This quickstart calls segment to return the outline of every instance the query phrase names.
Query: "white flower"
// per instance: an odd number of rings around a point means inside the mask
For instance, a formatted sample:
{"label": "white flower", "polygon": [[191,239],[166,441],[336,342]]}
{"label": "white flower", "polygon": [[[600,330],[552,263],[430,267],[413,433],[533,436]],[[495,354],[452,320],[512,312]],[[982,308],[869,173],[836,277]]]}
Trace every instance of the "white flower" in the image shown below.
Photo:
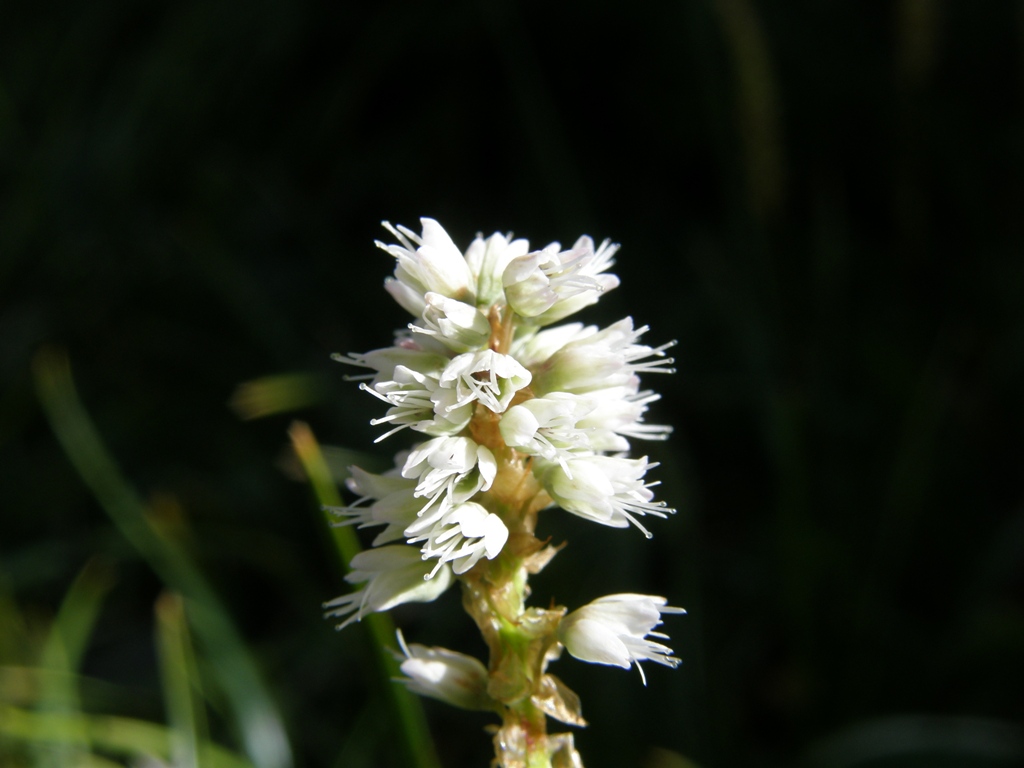
{"label": "white flower", "polygon": [[553,463],[540,467],[541,480],[552,499],[564,510],[607,526],[623,528],[632,523],[650,539],[651,534],[636,518],[648,514],[663,518],[676,510],[666,507],[664,502],[654,502],[651,487],[658,482],[643,483],[647,469],[657,465],[648,463],[647,458],[632,459],[616,456],[591,455],[570,457],[563,464]]}
{"label": "white flower", "polygon": [[648,404],[660,399],[660,395],[648,390],[637,392],[635,382],[627,386],[590,391],[584,398],[593,408],[576,424],[577,428],[589,430],[591,447],[596,451],[620,452],[629,450],[630,446],[625,437],[653,440],[665,440],[673,429],[669,426],[643,423],[643,415],[648,409]]}
{"label": "white flower", "polygon": [[489,307],[503,298],[502,275],[509,262],[518,257],[526,255],[529,250],[529,242],[524,239],[511,240],[511,234],[506,236],[496,232],[485,240],[478,234],[465,253],[465,259],[472,273],[476,278],[477,307]]}
{"label": "white flower", "polygon": [[429,500],[423,505],[424,510],[438,500],[447,508],[455,504],[467,501],[478,492],[488,490],[497,472],[497,463],[490,450],[467,437],[439,437],[416,446],[409,454],[401,471],[403,477],[417,479],[416,496]]}
{"label": "white flower", "polygon": [[512,357],[487,349],[459,355],[452,360],[440,375],[441,387],[454,387],[456,392],[455,408],[478,400],[494,413],[501,413],[506,409],[517,391],[530,384],[531,373]]}
{"label": "white flower", "polygon": [[503,274],[504,293],[507,303],[522,317],[531,318],[539,315],[552,306],[558,299],[558,295],[552,288],[552,277],[558,285],[557,270],[561,263],[559,259],[559,243],[553,243],[543,249],[517,258],[509,263]]}
{"label": "white flower", "polygon": [[[491,560],[498,555],[508,538],[508,530],[499,517],[488,512],[480,504],[466,500],[493,479],[490,451],[475,444],[466,437],[422,445],[401,461],[406,465],[429,466],[431,459],[441,466],[426,470],[420,477],[401,477],[396,470],[384,475],[373,475],[354,466],[348,484],[350,489],[363,495],[350,506],[327,508],[347,519],[339,525],[356,524],[360,527],[387,526],[373,541],[375,547],[404,538],[409,545],[424,542],[420,549],[422,560],[436,559],[436,563],[426,576],[431,579],[443,564],[451,564],[458,575],[470,569],[484,556]],[[419,487],[426,476],[431,484],[425,491]]]}
{"label": "white flower", "polygon": [[421,317],[422,326],[410,323],[409,328],[412,332],[432,336],[455,352],[465,352],[485,346],[488,341],[491,329],[488,319],[477,307],[434,292],[427,292],[424,297],[425,305]]}
{"label": "white flower", "polygon": [[473,710],[492,708],[492,702],[487,693],[488,673],[483,664],[476,658],[440,647],[429,647],[418,644],[407,645],[401,633],[397,632],[398,641],[405,658],[401,663],[400,668],[405,677],[395,679],[414,693],[439,700],[461,708]]}
{"label": "white flower", "polygon": [[566,391],[581,394],[614,386],[631,386],[640,373],[671,373],[672,358],[664,357],[664,350],[672,346],[674,341],[655,348],[637,343],[640,336],[649,329],[646,325],[634,330],[632,319],[628,317],[598,332],[592,326],[585,329],[550,356],[542,365],[535,369],[533,388],[538,395],[553,391]]}
{"label": "white flower", "polygon": [[587,450],[591,448],[588,432],[578,427],[580,421],[596,407],[584,398],[566,393],[552,393],[546,397],[527,400],[507,410],[499,421],[499,429],[507,445],[522,452],[558,462],[565,468],[565,461],[573,451]]}
{"label": "white flower", "polygon": [[[350,466],[351,475],[346,481],[346,488],[360,496],[356,503],[357,504],[368,499],[380,499],[394,492],[414,486],[410,481],[400,476],[399,470],[394,468],[382,474],[376,474],[368,472],[356,466]],[[407,452],[401,452],[396,457],[396,462],[400,461],[404,462]]]}
{"label": "white flower", "polygon": [[402,226],[394,227],[388,222],[381,222],[396,238],[400,244],[387,244],[377,241],[377,246],[394,256],[397,262],[394,277],[385,282],[385,286],[400,305],[416,317],[422,316],[426,304],[425,293],[435,292],[452,299],[475,304],[475,280],[463,255],[440,224],[431,218],[421,218],[422,236]]}
{"label": "white flower", "polygon": [[351,560],[351,571],[345,578],[351,584],[368,582],[363,588],[325,603],[326,616],[339,618],[351,614],[337,626],[339,630],[370,613],[389,610],[398,605],[410,602],[431,602],[449,587],[453,579],[451,571],[446,565],[438,569],[424,562],[418,548],[401,545],[390,545],[361,552]]}
{"label": "white flower", "polygon": [[671,648],[646,638],[668,639],[666,635],[651,631],[661,624],[661,614],[681,614],[686,612],[680,608],[666,606],[667,599],[661,597],[626,593],[602,597],[570,613],[561,620],[558,627],[558,638],[571,655],[583,661],[628,668],[635,662],[642,678],[646,682],[640,662],[648,660],[674,668],[681,662],[673,656]]}
{"label": "white flower", "polygon": [[656,440],[666,439],[672,427],[643,423],[643,416],[649,403],[661,397],[651,391],[637,392],[635,376],[630,385],[606,388],[589,392],[585,395],[557,392],[525,401],[509,409],[502,417],[499,427],[506,444],[522,452],[562,463],[570,453],[589,452],[625,452],[631,447],[627,437]]}
{"label": "white flower", "polygon": [[619,247],[606,239],[595,252],[593,240],[588,236],[582,236],[569,251],[560,251],[559,243],[553,243],[541,250],[513,259],[504,270],[503,277],[504,291],[507,303],[520,315],[539,325],[546,325],[561,319],[597,301],[602,292],[617,287],[620,280],[613,274],[600,274],[614,263],[613,256]]}
{"label": "white flower", "polygon": [[431,435],[455,434],[465,427],[472,416],[472,407],[470,403],[461,404],[456,401],[456,392],[450,387],[444,389],[437,375],[426,374],[399,364],[393,369],[391,380],[378,380],[371,386],[364,382],[359,387],[391,406],[384,417],[371,419],[370,423],[375,426],[384,423],[392,423],[398,425],[374,440],[379,442],[405,427]]}
{"label": "white flower", "polygon": [[425,559],[437,558],[436,570],[446,563],[450,563],[455,574],[463,574],[474,566],[481,558],[494,559],[501,551],[508,538],[508,529],[498,516],[489,512],[478,503],[470,501],[454,506],[449,512],[422,515],[405,530],[410,545],[424,540],[421,556]]}
{"label": "white flower", "polygon": [[361,496],[350,505],[341,507],[325,507],[331,512],[346,519],[334,525],[356,525],[361,528],[383,525],[387,526],[372,542],[376,546],[403,538],[405,529],[423,509],[423,501],[415,496],[416,480],[400,477],[397,468],[382,475],[373,474],[354,466],[349,468],[352,475],[345,483],[351,490]]}
{"label": "white flower", "polygon": [[534,369],[542,365],[556,352],[572,340],[590,335],[598,331],[596,326],[585,326],[581,323],[567,323],[567,324],[541,330],[529,328],[517,336],[512,345],[511,355],[527,368]]}
{"label": "white flower", "polygon": [[450,357],[444,347],[430,339],[420,339],[414,340],[408,337],[399,337],[394,346],[363,353],[351,353],[347,355],[335,354],[331,356],[335,361],[375,371],[376,373],[347,377],[352,380],[367,379],[375,383],[394,379],[394,370],[400,365],[424,374],[439,374],[450,361]]}

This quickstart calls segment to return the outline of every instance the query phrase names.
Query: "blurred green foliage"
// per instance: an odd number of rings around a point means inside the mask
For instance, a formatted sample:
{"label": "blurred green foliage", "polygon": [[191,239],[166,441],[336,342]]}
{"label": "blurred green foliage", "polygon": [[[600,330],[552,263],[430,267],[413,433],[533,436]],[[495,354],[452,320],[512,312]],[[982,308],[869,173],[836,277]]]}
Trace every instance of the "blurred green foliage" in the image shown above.
{"label": "blurred green foliage", "polygon": [[[0,763],[15,765],[124,765],[143,753],[205,765],[397,766],[410,764],[367,631],[333,632],[319,605],[344,590],[336,548],[288,435],[295,416],[312,425],[336,481],[353,461],[380,470],[408,440],[399,435],[373,447],[375,407],[327,356],[385,346],[407,320],[379,287],[390,260],[372,246],[382,217],[414,227],[418,215],[436,216],[462,246],[478,231],[511,230],[539,245],[587,233],[623,243],[616,270],[624,284],[583,318],[601,324],[628,314],[651,326],[651,344],[678,337],[678,375],[653,382],[664,395],[653,417],[677,427],[670,443],[652,446],[665,499],[681,511],[646,539],[550,514],[544,530],[569,545],[535,583],[535,599],[577,605],[615,590],[663,593],[690,612],[667,628],[683,668],[650,671],[646,690],[634,676],[560,660],[556,673],[580,694],[590,727],[577,736],[587,766],[1000,766],[1024,763],[1024,460],[1024,229],[1024,16],[1018,4],[906,0],[868,4],[714,0],[645,4],[489,2],[347,4],[200,2],[12,3],[0,7]],[[424,703],[441,766],[485,765],[490,753],[487,718]],[[394,613],[410,641],[483,652],[454,595]]]}

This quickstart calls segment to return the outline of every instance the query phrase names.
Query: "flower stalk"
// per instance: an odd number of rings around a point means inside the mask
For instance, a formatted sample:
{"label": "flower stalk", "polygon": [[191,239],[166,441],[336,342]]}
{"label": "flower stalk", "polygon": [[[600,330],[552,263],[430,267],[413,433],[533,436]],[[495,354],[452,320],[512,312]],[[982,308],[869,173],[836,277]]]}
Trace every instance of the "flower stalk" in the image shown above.
{"label": "flower stalk", "polygon": [[647,660],[674,668],[679,662],[655,630],[664,614],[683,612],[660,597],[630,594],[609,595],[570,613],[564,606],[529,607],[529,578],[550,564],[559,549],[536,535],[540,514],[553,506],[609,527],[635,527],[650,537],[639,517],[664,517],[674,511],[654,499],[647,458],[628,459],[632,439],[664,440],[671,429],[643,421],[656,393],[640,389],[640,374],[671,372],[665,346],[649,347],[639,341],[647,327],[635,328],[630,317],[603,330],[577,323],[548,327],[592,303],[619,283],[608,271],[618,246],[582,237],[566,251],[557,242],[532,252],[527,241],[497,234],[475,240],[463,254],[435,220],[421,219],[422,233],[384,223],[399,243],[379,246],[397,259],[395,272],[384,287],[415,319],[390,348],[335,358],[368,370],[360,386],[389,407],[385,415],[372,421],[389,429],[379,440],[408,428],[429,438],[396,456],[395,469],[378,476],[353,467],[348,486],[358,497],[350,506],[333,508],[340,525],[383,526],[371,549],[354,557],[348,580],[362,587],[324,605],[341,627],[404,602],[437,600],[456,580],[461,586],[463,607],[476,624],[490,652],[486,665],[459,652],[401,642],[403,682],[412,691],[466,708],[494,710],[502,720],[494,729],[495,764],[504,768],[583,768],[571,732],[548,734],[548,718],[576,727],[585,725],[578,696],[547,669],[564,649],[580,660],[629,668]]}

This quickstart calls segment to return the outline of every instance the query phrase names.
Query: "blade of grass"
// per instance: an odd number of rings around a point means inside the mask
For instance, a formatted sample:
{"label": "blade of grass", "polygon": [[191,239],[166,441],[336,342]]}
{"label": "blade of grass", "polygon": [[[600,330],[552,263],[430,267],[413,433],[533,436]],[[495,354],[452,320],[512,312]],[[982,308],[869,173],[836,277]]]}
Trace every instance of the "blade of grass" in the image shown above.
{"label": "blade of grass", "polygon": [[190,555],[172,538],[161,533],[147,518],[145,505],[123,477],[79,400],[73,384],[69,361],[63,351],[45,347],[32,359],[37,394],[53,430],[75,468],[121,533],[146,560],[162,581],[184,596],[190,622],[203,644],[219,683],[230,702],[246,753],[258,768],[287,768],[292,765],[292,756],[281,719],[253,659],[219,599]]}
{"label": "blade of grass", "polygon": [[171,730],[171,755],[173,765],[183,768],[198,765],[200,746],[207,736],[207,725],[203,705],[197,693],[198,676],[181,597],[171,593],[165,593],[156,601],[157,647],[167,716]]}
{"label": "blade of grass", "polygon": [[[369,627],[379,672],[379,679],[401,728],[411,765],[421,768],[439,768],[439,762],[419,699],[402,687],[392,683],[392,679],[400,674],[398,664],[387,648],[395,636],[395,626],[387,614],[371,614],[362,623]],[[360,550],[358,539],[350,526],[336,526],[330,512],[324,507],[341,506],[341,498],[319,444],[308,425],[302,422],[293,422],[288,432],[294,448],[302,464],[317,499],[320,503],[324,518],[342,561],[342,569],[347,571],[347,565]]]}
{"label": "blade of grass", "polygon": [[122,764],[94,754],[87,754],[82,757],[80,762],[74,764],[75,768],[122,768]]}
{"label": "blade of grass", "polygon": [[[70,673],[77,672],[99,613],[103,600],[114,584],[114,574],[111,566],[99,559],[91,559],[83,568],[69,590],[62,603],[41,656],[42,667]],[[63,666],[56,663],[57,655],[63,658]]]}
{"label": "blade of grass", "polygon": [[786,165],[783,155],[782,128],[780,101],[768,39],[759,20],[755,6],[747,0],[716,0],[715,5],[735,68],[736,117],[738,133],[744,148],[746,178],[751,209],[763,221],[769,221],[780,213],[785,201]]}
{"label": "blade of grass", "polygon": [[[113,584],[112,572],[109,567],[97,560],[90,560],[73,583],[63,601],[40,654],[40,667],[52,673],[41,678],[37,708],[43,712],[76,713],[80,707],[76,675],[103,600]],[[56,749],[35,749],[35,761],[38,766],[79,765],[87,755],[88,741],[85,732],[79,732],[76,738],[70,738]]]}
{"label": "blade of grass", "polygon": [[[40,691],[46,687],[64,683],[56,683],[49,678],[69,676],[67,672],[57,672],[34,665],[0,665],[0,702],[7,704],[29,708],[35,708],[40,697]],[[82,700],[110,702],[113,709],[129,706],[141,696],[147,695],[137,686],[126,686],[80,673],[73,675],[76,688]]]}
{"label": "blade of grass", "polygon": [[230,398],[229,405],[242,419],[251,420],[279,413],[296,410],[318,403],[323,399],[324,385],[321,377],[313,374],[303,373],[268,375],[240,384]]}
{"label": "blade of grass", "polygon": [[6,665],[22,663],[26,661],[24,653],[25,649],[28,645],[25,622],[15,601],[4,572],[0,570],[0,625],[5,629],[0,634],[0,665]]}
{"label": "blade of grass", "polygon": [[352,766],[361,766],[372,765],[374,761],[372,752],[375,742],[382,738],[386,738],[390,725],[388,715],[389,704],[378,695],[370,695],[348,730],[335,757],[331,768],[348,768]]}
{"label": "blade of grass", "polygon": [[[107,753],[128,757],[155,757],[166,762],[171,757],[172,730],[163,725],[135,719],[115,716],[33,712],[11,706],[0,706],[0,736],[26,741],[50,744],[75,743],[84,732],[90,747]],[[251,763],[216,744],[205,742],[198,747],[199,764],[207,768],[254,768]]]}
{"label": "blade of grass", "polygon": [[342,500],[321,447],[307,423],[295,421],[290,425],[289,434],[294,450],[300,461],[316,498],[321,505],[322,515],[342,560],[342,570],[347,572],[347,565],[361,549],[357,536],[350,526],[337,526],[333,524],[337,521],[327,507],[342,506]]}

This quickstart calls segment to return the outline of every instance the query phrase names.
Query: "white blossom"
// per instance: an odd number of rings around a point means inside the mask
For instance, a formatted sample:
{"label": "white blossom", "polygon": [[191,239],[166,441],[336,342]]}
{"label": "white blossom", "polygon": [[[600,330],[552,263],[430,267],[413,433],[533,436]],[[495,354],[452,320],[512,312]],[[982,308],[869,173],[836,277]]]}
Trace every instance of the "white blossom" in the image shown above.
{"label": "white blossom", "polygon": [[643,479],[648,469],[656,465],[648,463],[647,458],[631,459],[618,456],[589,455],[571,457],[562,464],[550,463],[541,469],[543,485],[554,501],[566,511],[607,526],[623,528],[632,523],[650,539],[651,533],[637,520],[637,516],[652,515],[664,518],[675,510],[665,506],[664,502],[654,502],[651,488],[657,482],[645,483]]}
{"label": "white blossom", "polygon": [[415,496],[416,480],[401,477],[397,468],[382,475],[373,474],[354,466],[350,468],[351,476],[346,482],[348,488],[359,495],[358,499],[350,505],[339,507],[326,507],[330,512],[346,519],[334,525],[356,525],[361,528],[385,525],[386,529],[375,537],[373,544],[377,546],[404,538],[405,529],[423,509],[423,500]]}
{"label": "white blossom", "polygon": [[619,279],[614,275],[602,273],[614,263],[613,256],[618,247],[606,239],[596,251],[591,237],[583,236],[576,242],[571,250],[561,251],[558,243],[553,243],[541,250],[513,259],[504,270],[503,277],[505,298],[509,305],[520,315],[539,325],[546,325],[561,319],[597,301],[601,293],[619,286]]}
{"label": "white blossom", "polygon": [[456,394],[454,407],[460,407],[477,400],[496,414],[506,409],[517,391],[529,385],[532,374],[512,357],[489,349],[484,349],[476,352],[466,353],[454,357],[438,378],[442,387],[454,387]]}
{"label": "white blossom", "polygon": [[[348,483],[352,490],[365,494],[350,506],[327,508],[346,519],[341,525],[356,524],[360,527],[387,526],[372,542],[376,547],[402,538],[409,544],[420,544],[421,559],[435,559],[436,563],[426,577],[431,579],[442,564],[450,563],[457,574],[464,573],[483,557],[492,559],[499,554],[508,537],[508,530],[499,517],[489,512],[478,503],[465,501],[479,484],[487,481],[492,474],[488,465],[490,451],[477,454],[477,466],[466,470],[472,462],[470,441],[465,437],[432,446],[434,462],[448,450],[453,457],[454,476],[433,476],[429,482],[440,482],[443,489],[454,478],[454,487],[450,492],[420,493],[420,479],[403,477],[397,474],[375,475],[354,467]],[[480,454],[485,457],[483,474],[478,472]],[[422,501],[424,495],[430,496],[427,502]],[[439,471],[436,467],[425,474]]]}
{"label": "white blossom", "polygon": [[524,239],[511,240],[511,233],[507,236],[496,232],[485,240],[478,234],[465,253],[465,259],[476,281],[477,307],[489,307],[503,300],[503,290],[502,275],[509,262],[518,257],[526,255],[529,250],[529,242]]}
{"label": "white blossom", "polygon": [[394,256],[397,261],[393,279],[385,281],[385,286],[400,305],[415,316],[420,317],[426,305],[425,293],[433,292],[468,303],[475,303],[475,280],[463,255],[440,224],[431,218],[421,218],[422,235],[418,235],[403,226],[394,227],[388,222],[382,223],[398,240],[400,244],[387,244],[377,241],[377,246]]}
{"label": "white blossom", "polygon": [[403,634],[398,630],[397,638],[404,657],[399,667],[404,677],[396,678],[397,682],[403,683],[409,690],[420,695],[436,699],[461,708],[473,710],[490,709],[493,705],[487,693],[488,673],[483,664],[476,658],[440,647],[429,647],[418,644],[406,644]]}
{"label": "white blossom", "polygon": [[434,292],[427,292],[424,297],[425,306],[421,314],[421,325],[410,324],[409,328],[412,332],[432,336],[446,346],[456,352],[465,352],[485,346],[489,338],[491,329],[488,319],[476,306],[459,301]]}
{"label": "white blossom", "polygon": [[649,329],[646,325],[634,330],[632,319],[628,317],[599,331],[590,326],[551,355],[535,372],[533,388],[539,394],[555,391],[566,391],[580,394],[613,386],[630,385],[640,373],[671,373],[673,359],[664,355],[664,350],[672,346],[674,341],[654,348],[638,343],[639,337]]}
{"label": "white blossom", "polygon": [[596,326],[585,326],[581,323],[567,323],[567,324],[545,329],[529,328],[515,339],[510,354],[523,365],[531,370],[539,368],[556,352],[572,340],[590,335],[598,331]]}
{"label": "white blossom", "polygon": [[389,610],[398,605],[410,602],[431,602],[449,587],[454,578],[449,567],[434,568],[432,564],[424,562],[418,548],[402,545],[389,545],[360,552],[351,561],[351,571],[345,578],[351,584],[367,582],[364,587],[352,593],[338,597],[324,604],[327,617],[348,617],[337,626],[339,630],[371,613]]}
{"label": "white blossom", "polygon": [[419,445],[410,452],[401,471],[403,477],[417,479],[415,496],[427,499],[423,509],[440,500],[445,507],[467,501],[479,491],[486,491],[493,481],[497,470],[497,464],[490,450],[467,437],[439,437]]}
{"label": "white blossom", "polygon": [[492,559],[500,553],[508,538],[508,529],[498,516],[489,512],[480,504],[471,501],[456,505],[446,512],[422,515],[405,530],[409,544],[424,542],[421,550],[423,559],[437,558],[436,570],[446,563],[450,563],[454,572],[459,575],[469,570],[482,558]]}
{"label": "white blossom", "polygon": [[589,430],[579,428],[580,421],[595,409],[595,405],[584,398],[566,393],[553,393],[546,397],[529,399],[509,409],[503,415],[499,424],[499,429],[507,445],[522,452],[558,462],[565,468],[565,462],[573,451],[590,450]]}
{"label": "white blossom", "polygon": [[661,643],[646,638],[668,639],[665,634],[652,631],[660,625],[662,614],[681,614],[686,612],[681,608],[666,606],[667,600],[663,597],[624,593],[602,597],[570,613],[561,620],[558,629],[558,638],[572,656],[583,661],[629,668],[635,662],[646,685],[640,662],[648,660],[674,668],[681,662],[672,655],[672,649]]}
{"label": "white blossom", "polygon": [[[397,467],[393,468],[382,474],[370,473],[357,466],[350,466],[350,476],[345,483],[348,489],[360,497],[356,503],[370,499],[380,499],[391,493],[414,486],[408,479],[402,477]],[[403,462],[409,453],[405,451],[396,455],[396,463]]]}
{"label": "white blossom", "polygon": [[450,356],[446,354],[447,350],[440,344],[435,344],[429,339],[412,339],[401,335],[393,346],[364,353],[336,354],[331,357],[336,361],[371,370],[376,373],[347,377],[351,379],[365,379],[375,383],[394,379],[394,370],[400,366],[417,371],[423,374],[439,374],[450,361]]}
{"label": "white blossom", "polygon": [[630,446],[626,438],[654,440],[665,440],[672,431],[670,426],[644,423],[643,418],[650,403],[660,399],[660,395],[648,390],[638,392],[635,380],[628,385],[592,391],[582,398],[592,407],[590,411],[577,422],[577,428],[588,430],[590,445],[595,451],[620,452],[629,450]]}
{"label": "white blossom", "polygon": [[394,370],[392,380],[377,381],[372,386],[362,382],[361,388],[391,406],[384,417],[370,419],[371,426],[387,423],[398,425],[376,439],[377,443],[406,427],[432,436],[459,433],[468,423],[472,415],[472,407],[469,403],[459,404],[456,400],[456,392],[451,388],[444,389],[437,376],[422,373],[399,364]]}

